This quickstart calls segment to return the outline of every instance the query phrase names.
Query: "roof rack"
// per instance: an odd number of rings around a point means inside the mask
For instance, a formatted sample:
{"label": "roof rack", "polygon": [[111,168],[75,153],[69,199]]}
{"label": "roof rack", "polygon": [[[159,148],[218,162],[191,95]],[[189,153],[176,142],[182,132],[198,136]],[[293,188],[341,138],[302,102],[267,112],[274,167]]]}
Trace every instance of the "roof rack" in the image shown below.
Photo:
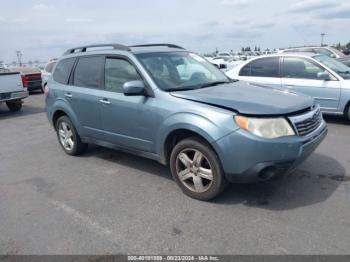
{"label": "roof rack", "polygon": [[131,47],[151,47],[162,46],[171,48],[182,49],[186,49],[182,47],[177,45],[171,44],[166,44],[162,43],[160,44],[148,44],[138,45],[128,46]]}
{"label": "roof rack", "polygon": [[90,48],[107,47],[111,47],[115,50],[130,51],[130,48],[126,46],[119,44],[99,44],[97,45],[91,45],[83,46],[72,48],[67,50],[63,55],[67,55],[75,53],[83,52],[87,52],[87,49]]}

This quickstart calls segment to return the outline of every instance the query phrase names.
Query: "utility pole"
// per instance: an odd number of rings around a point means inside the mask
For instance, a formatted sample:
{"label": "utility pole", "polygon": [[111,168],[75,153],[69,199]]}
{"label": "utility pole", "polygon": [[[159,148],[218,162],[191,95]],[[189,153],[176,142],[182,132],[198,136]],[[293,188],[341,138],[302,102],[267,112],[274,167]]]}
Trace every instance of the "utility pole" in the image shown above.
{"label": "utility pole", "polygon": [[21,51],[16,51],[16,53],[18,61],[20,68],[22,65],[22,56],[23,56]]}
{"label": "utility pole", "polygon": [[324,46],[324,38],[326,34],[325,33],[321,33],[321,46]]}

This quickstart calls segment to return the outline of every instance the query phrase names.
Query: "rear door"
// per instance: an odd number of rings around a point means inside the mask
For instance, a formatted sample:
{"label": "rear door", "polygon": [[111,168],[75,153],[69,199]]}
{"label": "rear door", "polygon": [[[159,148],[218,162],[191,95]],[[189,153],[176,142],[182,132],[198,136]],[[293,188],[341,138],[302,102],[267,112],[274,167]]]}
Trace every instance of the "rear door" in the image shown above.
{"label": "rear door", "polygon": [[280,67],[280,60],[277,56],[275,57],[269,57],[259,58],[254,60],[246,65],[240,70],[239,75],[239,79],[245,81],[252,83],[255,83],[274,88],[281,88]]}
{"label": "rear door", "polygon": [[101,115],[101,106],[100,99],[103,87],[103,78],[104,56],[86,56],[84,57],[79,57],[75,65],[73,73],[70,78],[69,85],[65,87],[64,94],[65,98],[69,102],[81,125],[83,130],[82,136],[84,136],[100,140],[104,139],[102,128]]}
{"label": "rear door", "polygon": [[282,69],[282,86],[290,91],[304,94],[313,97],[315,100],[321,107],[323,111],[337,111],[340,97],[340,81],[329,72],[331,80],[327,81],[319,79],[318,80],[317,73],[327,71],[322,67],[309,59],[300,57],[284,57]]}

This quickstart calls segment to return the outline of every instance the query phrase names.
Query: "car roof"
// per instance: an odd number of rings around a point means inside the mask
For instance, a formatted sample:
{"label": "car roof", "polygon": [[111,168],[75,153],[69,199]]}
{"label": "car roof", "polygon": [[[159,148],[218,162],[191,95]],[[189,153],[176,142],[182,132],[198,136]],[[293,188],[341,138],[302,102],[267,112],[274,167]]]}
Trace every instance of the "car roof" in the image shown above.
{"label": "car roof", "polygon": [[330,48],[330,46],[304,46],[302,47],[291,47],[283,49],[282,51],[294,49],[301,49],[316,48]]}
{"label": "car roof", "polygon": [[317,54],[310,52],[292,52],[288,53],[289,52],[285,53],[280,53],[264,55],[256,57],[252,59],[246,61],[250,61],[262,58],[269,57],[285,57],[287,56],[292,57],[290,56],[297,57],[312,57],[320,55],[321,54]]}

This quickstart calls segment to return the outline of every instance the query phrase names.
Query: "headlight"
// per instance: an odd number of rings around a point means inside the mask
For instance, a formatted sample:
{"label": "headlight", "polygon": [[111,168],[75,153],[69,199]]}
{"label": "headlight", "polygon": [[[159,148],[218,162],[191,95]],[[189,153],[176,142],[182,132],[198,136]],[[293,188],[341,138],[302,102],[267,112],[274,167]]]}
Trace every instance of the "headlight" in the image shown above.
{"label": "headlight", "polygon": [[258,136],[270,139],[286,136],[292,136],[296,134],[285,118],[281,117],[277,118],[255,118],[240,116],[235,116],[235,120],[238,126],[243,129],[248,131]]}

